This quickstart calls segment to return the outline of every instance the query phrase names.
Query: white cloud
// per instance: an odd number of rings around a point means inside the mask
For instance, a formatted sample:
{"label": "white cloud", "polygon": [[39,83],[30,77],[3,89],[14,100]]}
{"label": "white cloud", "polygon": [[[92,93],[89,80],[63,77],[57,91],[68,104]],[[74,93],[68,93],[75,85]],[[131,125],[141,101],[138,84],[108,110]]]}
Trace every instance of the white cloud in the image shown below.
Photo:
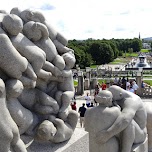
{"label": "white cloud", "polygon": [[[152,4],[151,0],[146,0],[142,1],[136,0],[95,0],[10,0],[6,0],[1,4],[0,9],[3,9],[9,11],[14,7],[18,7],[22,9],[30,8],[37,9],[41,9],[45,15],[48,21],[61,32],[69,39],[81,39],[94,38],[98,39],[107,38],[105,39],[114,38],[131,38],[138,37],[140,31],[142,37],[148,37],[152,36],[152,29],[151,31],[152,24],[151,19],[152,13],[151,4]],[[43,10],[46,8],[48,10]]]}

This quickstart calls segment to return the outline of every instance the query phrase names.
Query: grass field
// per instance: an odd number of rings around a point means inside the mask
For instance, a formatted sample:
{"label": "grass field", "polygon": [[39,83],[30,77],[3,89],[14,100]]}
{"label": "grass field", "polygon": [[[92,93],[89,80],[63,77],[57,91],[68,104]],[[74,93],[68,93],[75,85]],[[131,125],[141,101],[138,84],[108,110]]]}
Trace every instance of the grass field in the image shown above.
{"label": "grass field", "polygon": [[78,85],[78,81],[73,80],[74,86],[77,86]]}
{"label": "grass field", "polygon": [[141,49],[141,51],[139,52],[146,53],[150,51],[147,49]]}

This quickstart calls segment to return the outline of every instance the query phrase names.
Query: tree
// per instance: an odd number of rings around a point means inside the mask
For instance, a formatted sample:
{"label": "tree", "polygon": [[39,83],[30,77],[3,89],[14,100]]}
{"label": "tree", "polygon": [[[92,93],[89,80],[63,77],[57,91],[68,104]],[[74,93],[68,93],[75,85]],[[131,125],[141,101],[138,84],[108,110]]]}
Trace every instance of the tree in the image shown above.
{"label": "tree", "polygon": [[108,43],[104,42],[98,43],[100,42],[94,42],[90,47],[89,51],[92,56],[93,59],[97,65],[102,64],[108,63],[112,61],[113,61],[114,57],[114,53],[111,47]]}

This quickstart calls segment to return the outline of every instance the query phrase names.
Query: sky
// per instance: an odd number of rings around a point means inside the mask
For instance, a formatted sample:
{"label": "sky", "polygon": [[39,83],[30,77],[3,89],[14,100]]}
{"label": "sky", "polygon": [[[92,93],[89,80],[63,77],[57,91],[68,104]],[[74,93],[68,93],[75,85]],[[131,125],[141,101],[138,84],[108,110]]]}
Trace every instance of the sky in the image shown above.
{"label": "sky", "polygon": [[151,22],[152,14],[152,0],[5,0],[1,3],[0,8],[2,10],[6,10],[8,13],[13,7],[17,7],[23,10],[29,8],[41,11],[45,16],[45,17],[51,25],[55,27],[57,31],[61,32],[66,38],[70,40],[74,39],[78,40],[82,40],[90,38],[95,39],[109,39],[113,38],[117,39],[125,38],[123,39],[130,38],[139,37],[139,32],[141,37],[141,38],[152,37],[152,20]]}

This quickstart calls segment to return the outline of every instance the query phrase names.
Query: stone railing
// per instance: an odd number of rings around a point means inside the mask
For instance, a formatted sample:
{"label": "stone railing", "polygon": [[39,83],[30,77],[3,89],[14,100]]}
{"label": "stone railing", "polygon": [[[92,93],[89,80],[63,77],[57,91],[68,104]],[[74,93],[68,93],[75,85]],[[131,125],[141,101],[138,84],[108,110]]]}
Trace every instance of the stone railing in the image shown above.
{"label": "stone railing", "polygon": [[141,95],[144,97],[152,97],[152,87],[150,86],[146,86],[144,89],[143,87],[141,92],[143,93]]}

